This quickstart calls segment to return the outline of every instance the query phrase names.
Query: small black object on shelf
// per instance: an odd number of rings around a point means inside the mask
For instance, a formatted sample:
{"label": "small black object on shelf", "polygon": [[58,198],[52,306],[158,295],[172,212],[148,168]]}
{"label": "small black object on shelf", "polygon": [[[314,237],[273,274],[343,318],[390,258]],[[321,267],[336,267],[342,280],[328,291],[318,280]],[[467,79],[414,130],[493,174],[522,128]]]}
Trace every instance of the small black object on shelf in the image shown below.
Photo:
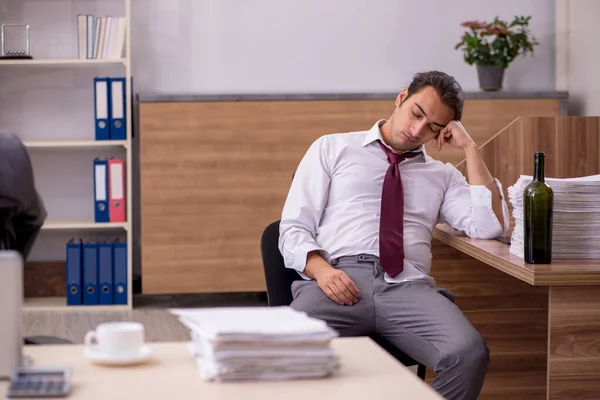
{"label": "small black object on shelf", "polygon": [[30,55],[24,54],[6,54],[8,55],[4,55],[0,56],[0,60],[19,60],[32,59],[34,58]]}
{"label": "small black object on shelf", "polygon": [[[33,59],[30,53],[30,26],[27,24],[0,24],[0,60],[20,60]],[[7,45],[6,32],[9,28],[23,32],[25,36],[25,39],[21,46]]]}

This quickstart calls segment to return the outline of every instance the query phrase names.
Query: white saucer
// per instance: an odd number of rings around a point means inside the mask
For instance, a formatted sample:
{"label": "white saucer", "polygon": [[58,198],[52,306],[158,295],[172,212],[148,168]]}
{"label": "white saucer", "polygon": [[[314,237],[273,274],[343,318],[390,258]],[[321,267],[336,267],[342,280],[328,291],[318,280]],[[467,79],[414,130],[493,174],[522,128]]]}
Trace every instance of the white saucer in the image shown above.
{"label": "white saucer", "polygon": [[148,361],[151,357],[153,353],[153,349],[147,346],[140,347],[139,353],[132,355],[112,355],[106,354],[94,349],[87,347],[84,350],[84,356],[93,362],[105,365],[122,366],[139,364]]}

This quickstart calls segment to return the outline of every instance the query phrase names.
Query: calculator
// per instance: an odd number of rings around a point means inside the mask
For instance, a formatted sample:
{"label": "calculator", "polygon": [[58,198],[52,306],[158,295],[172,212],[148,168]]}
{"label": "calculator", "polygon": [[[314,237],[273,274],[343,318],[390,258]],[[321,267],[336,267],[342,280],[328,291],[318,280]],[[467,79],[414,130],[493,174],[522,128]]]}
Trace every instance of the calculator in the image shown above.
{"label": "calculator", "polygon": [[9,388],[6,394],[7,398],[41,398],[64,397],[68,396],[70,389],[71,367],[59,367],[23,366],[14,368]]}

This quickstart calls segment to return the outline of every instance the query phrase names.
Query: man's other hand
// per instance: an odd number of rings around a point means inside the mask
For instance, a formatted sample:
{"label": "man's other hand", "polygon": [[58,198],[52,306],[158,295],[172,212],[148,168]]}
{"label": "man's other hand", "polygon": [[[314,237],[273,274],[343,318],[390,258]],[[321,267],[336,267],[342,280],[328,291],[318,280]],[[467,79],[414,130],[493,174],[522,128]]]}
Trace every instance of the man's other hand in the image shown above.
{"label": "man's other hand", "polygon": [[318,285],[330,299],[341,305],[352,305],[357,303],[360,292],[354,283],[345,272],[334,268],[322,269],[315,277]]}

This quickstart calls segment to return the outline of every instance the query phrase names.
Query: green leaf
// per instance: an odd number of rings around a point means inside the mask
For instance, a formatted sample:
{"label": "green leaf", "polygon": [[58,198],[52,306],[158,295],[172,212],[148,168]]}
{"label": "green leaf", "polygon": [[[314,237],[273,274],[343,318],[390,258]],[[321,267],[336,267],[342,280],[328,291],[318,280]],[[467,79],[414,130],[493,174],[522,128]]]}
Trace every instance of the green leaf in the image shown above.
{"label": "green leaf", "polygon": [[[465,33],[460,42],[455,45],[455,50],[461,49],[465,62],[472,64],[496,65],[505,68],[517,57],[529,53],[533,54],[533,47],[539,45],[538,41],[529,31],[528,26],[531,16],[514,16],[514,19],[509,23],[496,17],[482,29],[477,29],[469,28]],[[502,29],[509,29],[512,33],[487,34],[487,28]]]}

